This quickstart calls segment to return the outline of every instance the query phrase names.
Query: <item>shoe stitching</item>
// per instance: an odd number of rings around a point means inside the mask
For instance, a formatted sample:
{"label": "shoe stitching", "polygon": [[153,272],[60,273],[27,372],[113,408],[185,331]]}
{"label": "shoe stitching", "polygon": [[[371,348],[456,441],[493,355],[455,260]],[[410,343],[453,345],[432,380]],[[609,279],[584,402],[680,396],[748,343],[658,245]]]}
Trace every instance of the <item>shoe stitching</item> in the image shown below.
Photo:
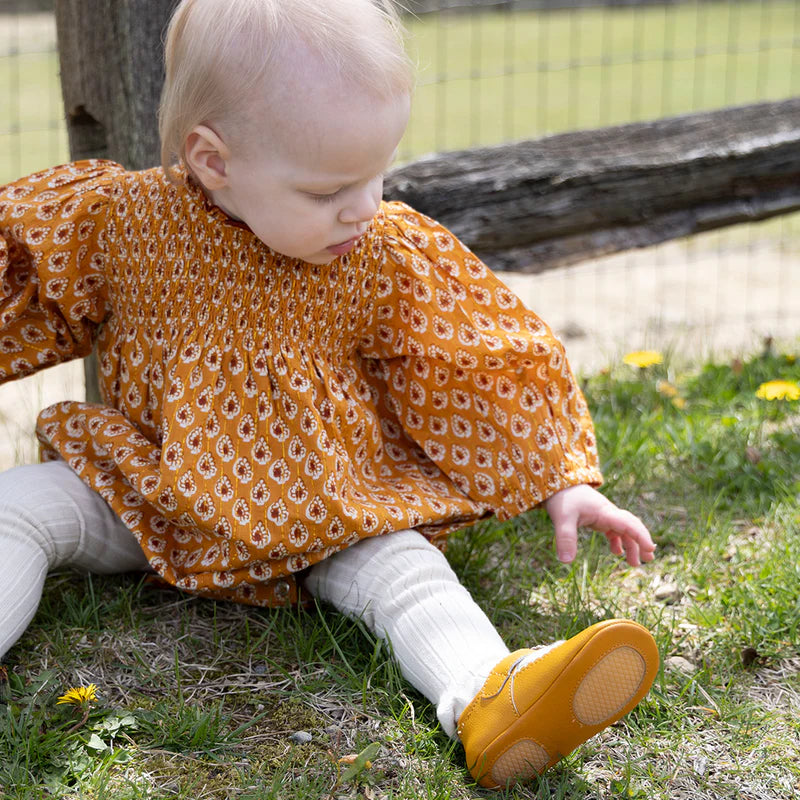
{"label": "shoe stitching", "polygon": [[506,674],[499,688],[494,694],[485,696],[480,699],[485,700],[490,700],[495,698],[501,694],[507,683],[511,682],[510,689],[510,697],[512,705],[517,716],[521,716],[516,704],[514,694],[514,680],[521,662],[531,654],[525,653],[513,662]]}
{"label": "shoe stitching", "polygon": [[[495,698],[501,694],[506,685],[510,683],[509,690],[509,694],[512,706],[518,717],[522,716],[515,701],[514,685],[516,674],[518,673],[521,662],[530,654],[526,654],[521,656],[511,664],[507,673],[499,688],[494,694],[484,696],[481,700],[490,700]],[[600,655],[588,669],[583,674],[581,678],[577,683],[571,695],[572,700],[583,681],[588,675],[605,657],[620,647],[618,646],[613,646]],[[546,654],[541,658],[543,659],[549,654]]]}
{"label": "shoe stitching", "polygon": [[[461,736],[464,726],[469,724],[469,720],[475,712],[479,710],[479,706],[486,700],[493,699],[499,695],[509,678],[509,670],[498,670],[499,665],[496,665],[489,674],[488,684],[490,678],[494,676],[503,678],[502,684],[498,690],[492,695],[483,695],[483,688],[463,711],[457,728],[457,734]],[[512,666],[516,665],[523,659],[529,655],[530,651],[526,650],[516,659]]]}
{"label": "shoe stitching", "polygon": [[[499,676],[503,675],[503,679],[497,691],[490,695],[483,695],[479,698],[480,702],[494,699],[499,696],[510,681],[510,699],[513,708],[518,717],[522,716],[516,704],[514,690],[514,683],[516,675],[519,670],[521,662],[531,655],[531,650],[527,650],[520,655],[507,669],[502,672],[495,670],[490,673]],[[459,728],[463,726],[477,709],[477,704],[474,700],[471,704],[472,708],[467,708],[462,716],[463,721]],[[534,661],[529,666],[542,662],[548,659],[559,648],[555,648],[541,655],[541,658]]]}
{"label": "shoe stitching", "polygon": [[[521,662],[531,654],[531,650],[529,649],[521,654],[509,667],[502,671],[498,670],[498,665],[490,672],[490,676],[504,677],[497,691],[490,695],[480,695],[474,698],[462,714],[457,732],[460,736],[463,725],[468,722],[473,713],[477,710],[480,702],[493,699],[500,695],[507,683],[511,680],[510,698],[514,709],[518,716],[522,716],[516,706],[513,689],[514,677]],[[607,654],[618,648],[618,643],[610,646],[593,663],[586,671],[576,685],[569,700],[574,700],[575,693],[585,677]],[[584,644],[573,656],[573,660],[602,630],[598,630],[594,635],[587,640]],[[552,654],[557,652],[559,648],[555,648],[543,654],[540,659],[531,663],[548,660]],[[617,623],[621,620],[608,620],[604,622],[612,624],[596,623],[603,626],[602,631],[614,627],[613,623]],[[648,660],[635,646],[634,648],[647,664]],[[561,643],[566,643],[572,640],[566,640]]]}

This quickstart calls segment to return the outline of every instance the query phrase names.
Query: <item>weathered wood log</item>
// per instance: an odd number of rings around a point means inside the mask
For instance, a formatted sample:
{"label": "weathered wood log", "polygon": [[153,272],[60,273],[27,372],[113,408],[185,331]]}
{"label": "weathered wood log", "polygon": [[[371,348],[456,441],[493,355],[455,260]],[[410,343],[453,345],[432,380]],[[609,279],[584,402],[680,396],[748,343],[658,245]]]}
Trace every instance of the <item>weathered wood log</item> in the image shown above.
{"label": "weathered wood log", "polygon": [[800,97],[788,100],[548,137],[540,140],[434,155],[396,169],[386,177],[385,197],[403,200],[446,225],[494,269],[538,272],[606,254],[644,246],[740,222],[756,220],[800,209]]}

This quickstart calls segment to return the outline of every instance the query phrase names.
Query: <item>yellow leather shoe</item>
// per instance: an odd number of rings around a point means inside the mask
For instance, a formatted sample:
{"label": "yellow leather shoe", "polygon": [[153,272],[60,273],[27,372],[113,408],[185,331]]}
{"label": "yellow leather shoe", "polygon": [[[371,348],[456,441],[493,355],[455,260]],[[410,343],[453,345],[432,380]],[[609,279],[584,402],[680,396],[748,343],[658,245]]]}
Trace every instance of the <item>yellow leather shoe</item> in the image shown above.
{"label": "yellow leather shoe", "polygon": [[481,690],[460,715],[457,731],[465,750],[468,768],[479,784],[488,788],[504,787],[542,772],[589,738],[625,715],[646,695],[658,670],[659,656],[653,637],[640,624],[625,620],[607,620],[591,626],[572,638],[539,651],[527,649],[512,653],[495,666]]}

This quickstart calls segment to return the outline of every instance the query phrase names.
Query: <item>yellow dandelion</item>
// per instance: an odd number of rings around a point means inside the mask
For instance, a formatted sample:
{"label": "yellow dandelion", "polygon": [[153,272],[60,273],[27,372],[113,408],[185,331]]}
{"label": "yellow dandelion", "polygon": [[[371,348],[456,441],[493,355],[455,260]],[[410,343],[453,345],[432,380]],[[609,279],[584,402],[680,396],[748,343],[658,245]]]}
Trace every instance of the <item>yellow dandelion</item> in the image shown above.
{"label": "yellow dandelion", "polygon": [[678,388],[666,380],[659,380],[656,384],[656,390],[663,396],[673,398],[678,395]]}
{"label": "yellow dandelion", "polygon": [[71,688],[63,695],[58,698],[57,704],[70,704],[78,706],[84,706],[96,700],[96,685],[92,683],[84,687],[75,687]]}
{"label": "yellow dandelion", "polygon": [[626,354],[623,358],[623,363],[639,368],[645,368],[654,365],[659,364],[663,362],[663,357],[660,352],[651,350],[645,351],[634,351]]}
{"label": "yellow dandelion", "polygon": [[761,399],[769,400],[769,401],[781,399],[792,400],[796,400],[800,399],[800,385],[793,381],[777,380],[773,380],[761,384],[756,391],[756,396]]}
{"label": "yellow dandelion", "polygon": [[685,398],[676,396],[671,401],[674,407],[680,409],[684,409],[686,406],[686,402]]}

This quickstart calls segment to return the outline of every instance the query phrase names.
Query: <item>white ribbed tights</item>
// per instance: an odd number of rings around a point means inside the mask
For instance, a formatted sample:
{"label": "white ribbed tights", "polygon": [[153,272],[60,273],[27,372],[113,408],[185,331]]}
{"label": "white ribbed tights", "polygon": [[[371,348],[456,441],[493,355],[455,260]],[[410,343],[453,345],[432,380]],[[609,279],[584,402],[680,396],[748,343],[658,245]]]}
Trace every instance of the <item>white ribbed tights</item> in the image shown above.
{"label": "white ribbed tights", "polygon": [[70,567],[83,571],[104,574],[148,569],[148,563],[132,534],[99,495],[87,487],[64,461],[16,467],[0,474],[0,610],[0,659],[25,630],[38,607],[47,573],[57,568]]}

